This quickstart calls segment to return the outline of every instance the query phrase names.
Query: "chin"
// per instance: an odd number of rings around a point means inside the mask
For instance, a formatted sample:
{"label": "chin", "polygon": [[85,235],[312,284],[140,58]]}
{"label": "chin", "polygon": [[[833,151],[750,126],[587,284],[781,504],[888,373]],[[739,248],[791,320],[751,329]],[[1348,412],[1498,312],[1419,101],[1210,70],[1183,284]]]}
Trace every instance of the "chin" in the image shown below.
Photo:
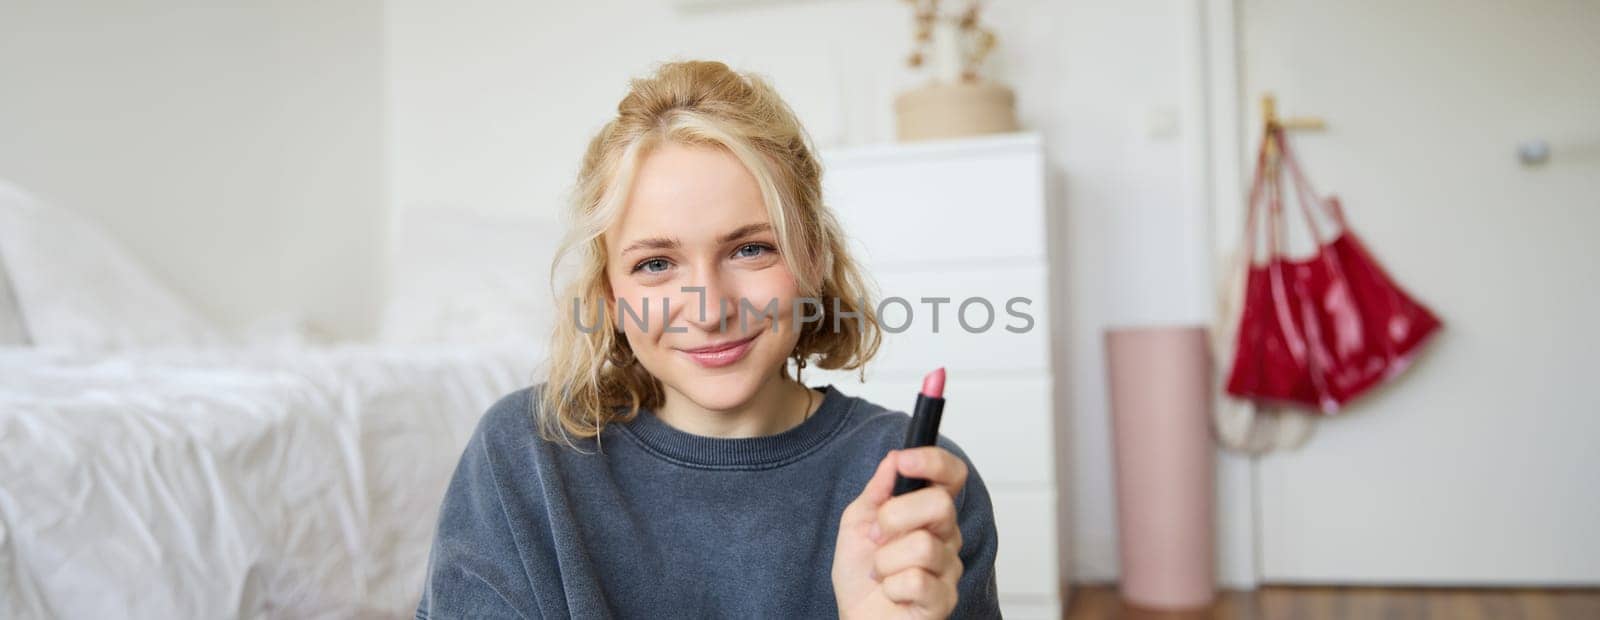
{"label": "chin", "polygon": [[682,394],[703,408],[710,410],[728,410],[737,408],[752,399],[761,385],[760,374],[752,372],[728,373],[730,374],[691,376],[685,377],[677,387]]}

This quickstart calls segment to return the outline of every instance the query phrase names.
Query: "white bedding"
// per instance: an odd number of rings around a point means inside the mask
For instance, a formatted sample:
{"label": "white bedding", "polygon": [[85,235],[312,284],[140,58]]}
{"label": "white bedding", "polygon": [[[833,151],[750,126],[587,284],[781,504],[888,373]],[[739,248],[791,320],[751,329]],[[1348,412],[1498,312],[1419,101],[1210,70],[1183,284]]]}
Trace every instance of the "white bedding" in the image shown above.
{"label": "white bedding", "polygon": [[538,353],[527,349],[350,347],[315,350],[147,350],[89,354],[0,346],[0,618],[410,617],[417,598],[439,500],[468,435],[483,412],[496,398],[530,383]]}

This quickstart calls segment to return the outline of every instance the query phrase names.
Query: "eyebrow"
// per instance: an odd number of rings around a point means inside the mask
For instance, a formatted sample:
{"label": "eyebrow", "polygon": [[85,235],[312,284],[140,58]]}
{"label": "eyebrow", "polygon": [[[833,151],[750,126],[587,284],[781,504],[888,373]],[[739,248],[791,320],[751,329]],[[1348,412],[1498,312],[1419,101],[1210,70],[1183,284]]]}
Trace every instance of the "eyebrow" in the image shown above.
{"label": "eyebrow", "polygon": [[647,249],[669,249],[678,247],[680,244],[676,239],[670,238],[658,237],[638,240],[623,249],[620,254],[625,255],[636,250]]}
{"label": "eyebrow", "polygon": [[[635,241],[622,250],[620,254],[625,255],[636,250],[651,249],[674,249],[681,245],[677,239],[664,237],[654,237]],[[718,243],[727,243],[763,232],[771,230],[771,225],[766,223],[755,223],[742,226],[728,233],[719,236]]]}
{"label": "eyebrow", "polygon": [[723,244],[727,243],[763,232],[771,230],[770,224],[764,223],[756,223],[743,226],[719,237],[718,242]]}

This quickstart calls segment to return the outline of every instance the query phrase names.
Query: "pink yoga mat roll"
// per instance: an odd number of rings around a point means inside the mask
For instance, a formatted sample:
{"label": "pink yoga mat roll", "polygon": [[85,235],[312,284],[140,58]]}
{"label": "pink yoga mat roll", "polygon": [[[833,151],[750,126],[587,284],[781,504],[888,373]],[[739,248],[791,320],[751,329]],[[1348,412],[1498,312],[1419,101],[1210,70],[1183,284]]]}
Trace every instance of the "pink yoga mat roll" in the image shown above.
{"label": "pink yoga mat roll", "polygon": [[1210,433],[1211,375],[1206,330],[1198,327],[1112,329],[1105,334],[1114,444],[1122,597],[1136,606],[1160,609],[1196,608],[1208,605],[1214,596],[1214,451]]}

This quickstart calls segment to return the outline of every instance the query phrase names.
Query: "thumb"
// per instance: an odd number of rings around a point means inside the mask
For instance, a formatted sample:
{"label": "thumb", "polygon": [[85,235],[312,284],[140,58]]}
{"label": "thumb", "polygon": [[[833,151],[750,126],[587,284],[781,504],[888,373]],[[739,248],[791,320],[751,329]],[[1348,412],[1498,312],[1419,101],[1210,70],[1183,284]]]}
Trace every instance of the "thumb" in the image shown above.
{"label": "thumb", "polygon": [[845,510],[845,519],[852,521],[875,519],[876,511],[879,506],[891,498],[896,474],[897,450],[891,450],[880,462],[876,470],[859,495]]}

